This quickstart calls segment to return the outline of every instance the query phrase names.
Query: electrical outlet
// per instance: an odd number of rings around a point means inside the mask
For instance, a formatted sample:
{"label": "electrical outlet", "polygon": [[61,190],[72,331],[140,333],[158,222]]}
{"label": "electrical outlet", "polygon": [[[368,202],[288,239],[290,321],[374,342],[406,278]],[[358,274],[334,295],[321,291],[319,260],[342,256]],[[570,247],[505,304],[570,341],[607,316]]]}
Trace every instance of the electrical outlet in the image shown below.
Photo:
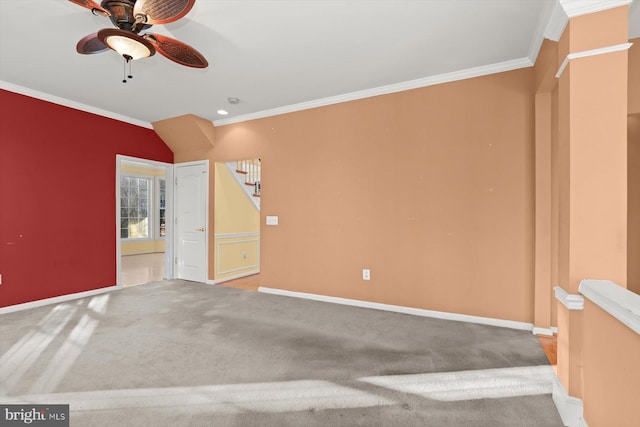
{"label": "electrical outlet", "polygon": [[279,222],[279,217],[277,216],[266,216],[266,225],[272,225],[277,226]]}
{"label": "electrical outlet", "polygon": [[365,280],[370,280],[370,270],[368,269],[363,269],[362,272],[362,279]]}

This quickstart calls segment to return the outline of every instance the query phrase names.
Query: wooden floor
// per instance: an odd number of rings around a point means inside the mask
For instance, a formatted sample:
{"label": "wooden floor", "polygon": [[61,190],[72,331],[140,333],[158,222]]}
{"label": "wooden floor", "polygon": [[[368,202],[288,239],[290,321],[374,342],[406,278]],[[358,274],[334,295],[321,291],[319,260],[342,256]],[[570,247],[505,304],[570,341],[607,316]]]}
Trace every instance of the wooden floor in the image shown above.
{"label": "wooden floor", "polygon": [[153,253],[149,254],[126,255],[121,257],[121,282],[123,286],[127,287],[151,282],[160,281],[164,279],[165,266],[164,253]]}
{"label": "wooden floor", "polygon": [[557,335],[550,336],[538,335],[538,338],[545,353],[550,363],[553,367],[555,372],[557,367]]}

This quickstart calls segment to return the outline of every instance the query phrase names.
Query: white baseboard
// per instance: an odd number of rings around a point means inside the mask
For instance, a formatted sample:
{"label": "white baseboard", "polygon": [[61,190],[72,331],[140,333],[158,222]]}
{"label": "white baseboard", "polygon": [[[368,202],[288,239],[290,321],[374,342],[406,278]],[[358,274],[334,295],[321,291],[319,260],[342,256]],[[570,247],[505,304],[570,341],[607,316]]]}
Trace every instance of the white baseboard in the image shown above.
{"label": "white baseboard", "polygon": [[533,331],[533,325],[529,323],[499,319],[461,314],[428,310],[402,306],[393,305],[336,297],[292,291],[263,287],[259,287],[258,291],[270,294],[300,298],[346,305],[401,313],[419,316],[474,323],[529,331]]}
{"label": "white baseboard", "polygon": [[554,332],[553,333],[553,328],[544,328],[534,327],[532,331],[532,332],[534,335],[538,335],[553,336]]}
{"label": "white baseboard", "polygon": [[80,299],[101,294],[122,288],[121,286],[115,285],[109,287],[86,291],[39,300],[0,308],[0,314],[4,314],[38,307],[47,305],[56,304],[72,300]]}
{"label": "white baseboard", "polygon": [[207,280],[206,283],[212,285],[214,285],[241,278],[253,275],[260,273],[260,270],[253,270],[251,271],[227,277],[221,279],[211,280]]}
{"label": "white baseboard", "polygon": [[587,425],[583,418],[583,403],[581,399],[569,396],[560,380],[557,376],[554,376],[552,396],[555,405],[560,415],[564,425],[568,427],[582,427]]}

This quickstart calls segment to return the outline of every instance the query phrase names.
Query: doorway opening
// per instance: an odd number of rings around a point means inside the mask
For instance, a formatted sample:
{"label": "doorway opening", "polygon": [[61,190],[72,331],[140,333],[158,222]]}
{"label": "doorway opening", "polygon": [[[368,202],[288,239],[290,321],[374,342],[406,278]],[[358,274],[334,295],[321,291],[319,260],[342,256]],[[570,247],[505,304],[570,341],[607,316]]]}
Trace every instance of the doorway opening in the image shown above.
{"label": "doorway opening", "polygon": [[151,160],[118,155],[116,159],[116,236],[117,284],[121,287],[126,287],[173,278],[173,245],[171,221],[173,214],[172,199],[173,165]]}
{"label": "doorway opening", "polygon": [[262,180],[262,163],[260,158],[254,158],[228,162],[219,162],[215,164],[214,219],[214,245],[215,249],[214,266],[214,283],[219,284],[256,290],[259,286],[260,260],[260,215]]}

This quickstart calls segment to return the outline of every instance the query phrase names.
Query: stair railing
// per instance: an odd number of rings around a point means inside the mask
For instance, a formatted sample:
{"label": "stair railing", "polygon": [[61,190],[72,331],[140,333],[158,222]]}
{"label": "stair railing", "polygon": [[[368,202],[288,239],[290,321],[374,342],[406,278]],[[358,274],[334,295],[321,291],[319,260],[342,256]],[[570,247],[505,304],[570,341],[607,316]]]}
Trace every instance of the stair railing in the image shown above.
{"label": "stair railing", "polygon": [[245,176],[245,184],[254,187],[254,197],[260,197],[261,187],[261,159],[253,159],[251,160],[241,160],[237,162],[236,170]]}

